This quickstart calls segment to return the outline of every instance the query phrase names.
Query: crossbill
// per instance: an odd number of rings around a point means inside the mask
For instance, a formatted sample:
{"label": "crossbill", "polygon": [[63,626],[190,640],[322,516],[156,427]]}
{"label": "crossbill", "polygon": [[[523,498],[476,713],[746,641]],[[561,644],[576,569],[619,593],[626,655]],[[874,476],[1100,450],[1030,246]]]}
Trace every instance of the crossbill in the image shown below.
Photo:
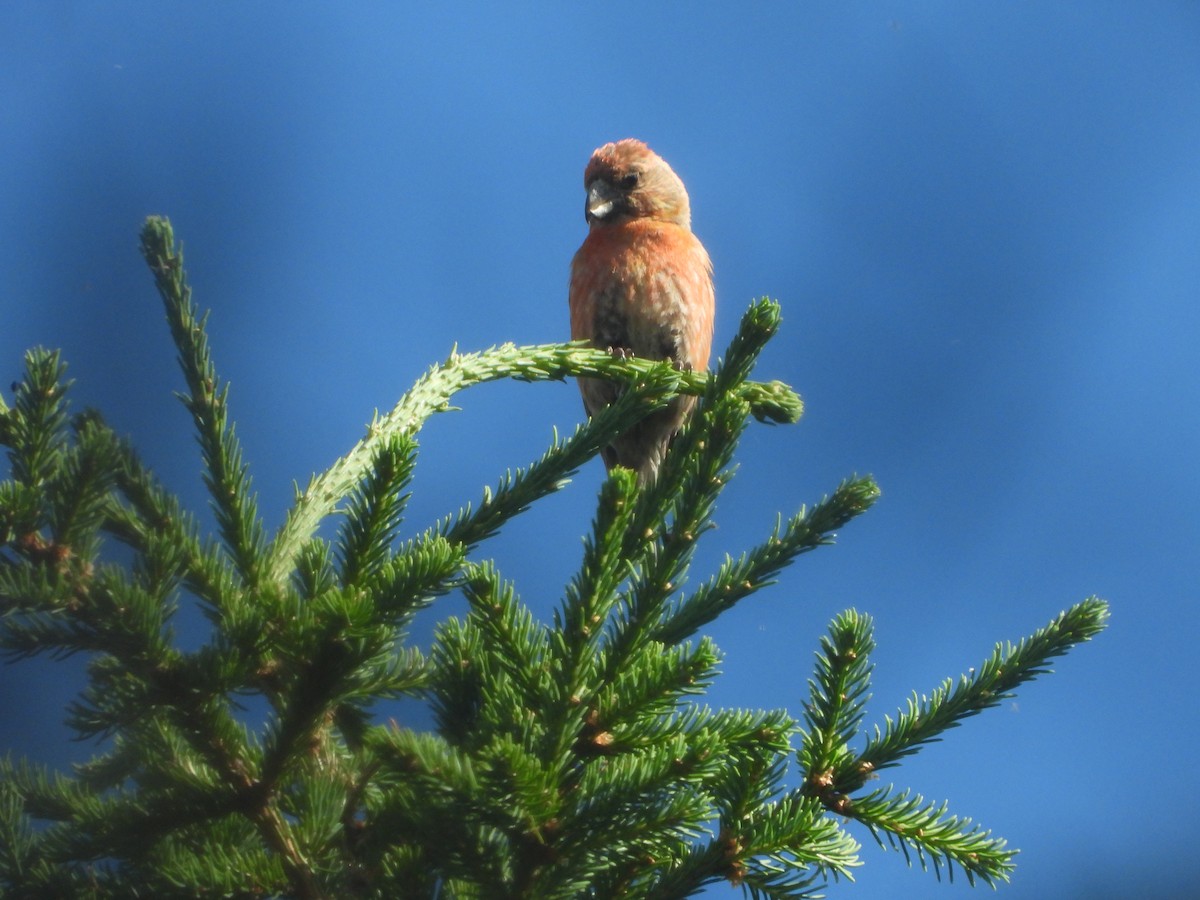
{"label": "crossbill", "polygon": [[[709,361],[713,334],[715,298],[710,257],[691,229],[690,202],[682,181],[663,159],[637,139],[624,139],[596,149],[585,170],[587,236],[572,260],[569,299],[572,340],[588,340],[595,346],[615,353],[659,360],[666,359],[683,369],[705,370]],[[635,470],[642,485],[653,482],[672,440],[693,411],[696,397],[682,395],[615,438],[602,454],[607,469],[618,465]],[[618,397],[622,385],[600,379],[580,378],[579,385],[587,414],[593,415]]]}

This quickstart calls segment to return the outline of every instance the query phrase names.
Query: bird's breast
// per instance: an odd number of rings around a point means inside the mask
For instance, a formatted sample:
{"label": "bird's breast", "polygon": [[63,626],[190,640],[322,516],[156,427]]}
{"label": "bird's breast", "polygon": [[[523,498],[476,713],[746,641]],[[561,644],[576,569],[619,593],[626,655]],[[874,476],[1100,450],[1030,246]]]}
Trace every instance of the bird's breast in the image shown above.
{"label": "bird's breast", "polygon": [[714,297],[708,254],[690,231],[665,222],[649,228],[645,223],[628,223],[624,226],[592,229],[573,261],[570,294],[573,339],[590,339],[596,346],[626,349],[641,357],[672,360],[701,370],[707,365],[712,332]]}

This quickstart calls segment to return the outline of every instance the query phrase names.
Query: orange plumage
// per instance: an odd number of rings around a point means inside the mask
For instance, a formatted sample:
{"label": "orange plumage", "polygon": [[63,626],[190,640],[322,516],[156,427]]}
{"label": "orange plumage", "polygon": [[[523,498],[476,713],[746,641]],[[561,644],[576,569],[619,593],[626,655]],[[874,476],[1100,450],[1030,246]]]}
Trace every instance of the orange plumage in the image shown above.
{"label": "orange plumage", "polygon": [[[597,347],[652,359],[668,359],[684,369],[705,369],[712,344],[715,299],[710,258],[691,230],[689,198],[683,184],[667,163],[639,140],[626,139],[597,148],[585,170],[586,216],[590,231],[572,260],[569,298],[572,340],[588,339]],[[681,397],[617,437],[602,454],[607,468],[620,465],[637,471],[640,483],[652,483],[673,438],[694,409],[695,397]],[[582,378],[579,382],[585,408],[590,416],[613,401],[622,387],[610,381]]]}

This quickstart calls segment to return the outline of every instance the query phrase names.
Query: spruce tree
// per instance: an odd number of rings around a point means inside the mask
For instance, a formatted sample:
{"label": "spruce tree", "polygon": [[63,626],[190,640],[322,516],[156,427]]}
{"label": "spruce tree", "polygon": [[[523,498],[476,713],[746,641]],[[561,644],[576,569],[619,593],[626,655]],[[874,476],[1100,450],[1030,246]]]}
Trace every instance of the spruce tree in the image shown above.
{"label": "spruce tree", "polygon": [[[798,420],[802,402],[787,385],[750,381],[755,360],[780,323],[777,303],[752,304],[715,374],[695,373],[577,345],[511,346],[451,356],[422,377],[355,447],[297,494],[280,529],[270,536],[256,509],[250,478],[169,221],[151,217],[142,230],[142,249],[161,294],[180,362],[218,532],[208,536],[96,412],[70,413],[65,365],[57,352],[32,349],[9,401],[0,394],[0,436],[9,464],[0,492],[0,642],[9,656],[87,654],[89,682],[67,713],[79,738],[100,738],[97,755],[68,774],[9,757],[0,762],[0,885],[9,897],[164,897],[677,898],[724,881],[755,897],[806,897],[860,865],[854,824],[936,872],[992,884],[1008,879],[1015,851],[971,820],[877,777],[964,719],[1000,703],[1066,651],[1103,629],[1108,607],[1094,597],[1075,605],[1017,644],[998,644],[979,665],[869,726],[866,717],[874,644],[870,617],[853,609],[838,616],[819,639],[813,676],[796,712],[711,709],[702,702],[720,659],[708,626],[872,505],[880,493],[871,478],[850,478],[702,579],[691,568],[698,540],[710,527],[738,440],[751,418],[780,423]],[[496,378],[537,381],[584,375],[623,381],[621,398],[525,468],[506,473],[475,503],[421,529],[404,521],[420,428],[461,390]],[[537,620],[483,551],[489,538],[533,503],[556,490],[614,436],[682,391],[702,398],[691,426],[678,438],[656,482],[640,490],[632,473],[616,468],[602,485],[579,566],[550,622]],[[464,594],[470,611],[442,620],[428,653],[406,641],[414,614],[450,591]],[[171,630],[176,610],[197,603],[212,625],[211,637],[195,650],[183,650]],[[436,727],[421,732],[380,715],[381,703],[405,696],[429,703]],[[261,700],[262,721],[244,713],[247,697]]]}

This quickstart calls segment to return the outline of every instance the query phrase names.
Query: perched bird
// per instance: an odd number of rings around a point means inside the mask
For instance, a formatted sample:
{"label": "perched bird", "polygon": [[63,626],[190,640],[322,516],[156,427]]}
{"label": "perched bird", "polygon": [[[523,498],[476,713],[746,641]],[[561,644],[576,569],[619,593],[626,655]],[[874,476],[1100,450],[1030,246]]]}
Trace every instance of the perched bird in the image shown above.
{"label": "perched bird", "polygon": [[[712,343],[715,299],[710,257],[691,229],[689,197],[681,180],[663,159],[638,140],[624,139],[596,149],[585,170],[587,236],[572,260],[569,299],[572,340],[586,340],[610,352],[659,360],[667,358],[681,368],[701,370],[707,367]],[[633,469],[643,485],[653,482],[673,438],[692,412],[696,398],[684,395],[621,434],[602,453],[607,469],[617,465]],[[587,414],[593,415],[617,398],[622,385],[600,379],[580,378],[579,385]]]}

